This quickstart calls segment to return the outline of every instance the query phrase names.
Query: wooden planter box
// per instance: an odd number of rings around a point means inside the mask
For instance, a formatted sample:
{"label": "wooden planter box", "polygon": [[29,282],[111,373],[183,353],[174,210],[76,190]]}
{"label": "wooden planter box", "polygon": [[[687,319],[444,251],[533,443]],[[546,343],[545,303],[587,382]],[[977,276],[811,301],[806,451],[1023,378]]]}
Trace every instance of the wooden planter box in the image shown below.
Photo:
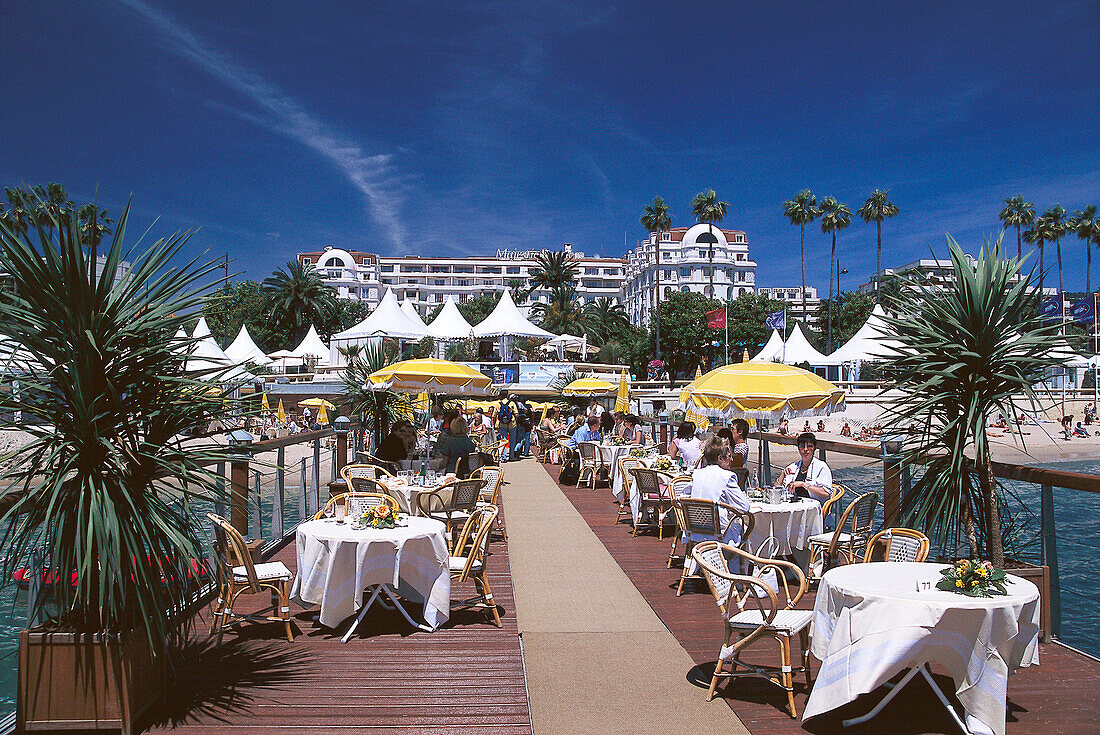
{"label": "wooden planter box", "polygon": [[165,656],[153,657],[144,635],[83,634],[24,630],[20,632],[17,701],[17,720],[20,731],[108,730],[130,735],[135,721],[153,705],[165,701]]}
{"label": "wooden planter box", "polygon": [[1039,566],[1013,559],[1006,561],[1006,572],[1032,582],[1038,588],[1040,595],[1040,637],[1043,642],[1048,644],[1051,640],[1052,627],[1051,622],[1051,599],[1049,567],[1045,565]]}

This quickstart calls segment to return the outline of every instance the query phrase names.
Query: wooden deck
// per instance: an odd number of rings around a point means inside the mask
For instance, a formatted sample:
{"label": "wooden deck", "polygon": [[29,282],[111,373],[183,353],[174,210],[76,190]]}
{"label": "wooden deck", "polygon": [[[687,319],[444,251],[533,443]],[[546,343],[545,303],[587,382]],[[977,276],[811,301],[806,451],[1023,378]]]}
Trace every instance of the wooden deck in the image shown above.
{"label": "wooden deck", "polygon": [[[339,635],[314,623],[315,609],[304,611],[294,604],[296,639],[288,644],[279,625],[245,625],[240,636],[228,632],[219,648],[207,636],[209,616],[204,616],[197,636],[179,658],[167,705],[156,712],[149,731],[247,735],[274,732],[339,732],[530,735],[531,727],[520,644],[514,612],[512,586],[505,543],[493,542],[488,574],[495,599],[502,608],[503,629],[495,628],[485,611],[455,609],[444,626],[433,634],[414,630],[396,613],[373,609],[348,645],[341,644]],[[273,556],[295,569],[294,543],[288,543]],[[474,596],[472,582],[452,587],[453,599]],[[410,606],[415,619],[419,606]]]}
{"label": "wooden deck", "polygon": [[[683,674],[701,686],[699,696],[704,698],[724,630],[711,597],[703,583],[689,582],[682,597],[675,597],[675,585],[681,572],[674,563],[672,570],[665,567],[672,539],[658,540],[655,532],[632,537],[627,521],[615,524],[616,506],[607,487],[592,489],[562,486],[563,491],[651,606],[698,666]],[[845,729],[840,720],[868,712],[883,694],[867,695],[844,707],[805,724],[790,718],[783,709],[786,700],[781,690],[761,680],[741,679],[718,691],[754,735],[792,735],[796,733],[867,735],[881,733],[958,735],[958,729],[928,687],[916,682],[904,690],[878,717],[863,725]],[[1041,645],[1040,666],[1023,669],[1009,678],[1007,734],[1016,735],[1095,735],[1100,732],[1100,706],[1094,696],[1100,684],[1100,663],[1058,645]],[[796,682],[796,702],[800,713],[804,708],[807,695],[804,679]],[[941,689],[950,694],[955,690],[949,676],[938,676]],[[761,642],[757,648],[774,660],[774,642]],[[810,609],[814,605],[812,592],[798,606]],[[557,478],[557,467],[546,466],[551,478]]]}

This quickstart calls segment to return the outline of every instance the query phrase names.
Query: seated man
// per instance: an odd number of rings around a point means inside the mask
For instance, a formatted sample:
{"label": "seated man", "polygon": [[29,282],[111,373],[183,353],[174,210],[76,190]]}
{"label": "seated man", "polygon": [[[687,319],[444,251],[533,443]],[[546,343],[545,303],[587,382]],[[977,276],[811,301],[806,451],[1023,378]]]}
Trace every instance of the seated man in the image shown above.
{"label": "seated man", "polygon": [[573,449],[577,449],[580,442],[590,441],[601,442],[601,436],[598,429],[600,421],[599,416],[589,416],[586,423],[576,430],[568,441],[568,445]]}
{"label": "seated man", "polygon": [[786,488],[795,490],[798,495],[812,498],[822,503],[831,497],[833,488],[831,471],[827,464],[814,456],[817,445],[815,435],[807,432],[798,436],[797,443],[800,459],[787,466],[780,475],[779,482]]}
{"label": "seated man", "polygon": [[1082,426],[1081,422],[1077,422],[1076,426],[1073,432],[1075,436],[1083,437],[1087,437],[1088,435],[1087,431]]}

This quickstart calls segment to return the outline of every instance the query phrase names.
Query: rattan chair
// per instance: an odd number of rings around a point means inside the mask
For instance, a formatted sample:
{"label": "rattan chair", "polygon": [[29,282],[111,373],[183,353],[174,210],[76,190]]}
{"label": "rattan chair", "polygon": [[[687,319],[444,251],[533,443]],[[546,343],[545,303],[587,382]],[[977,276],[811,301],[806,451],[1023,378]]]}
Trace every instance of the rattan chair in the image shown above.
{"label": "rattan chair", "polygon": [[901,527],[885,529],[874,535],[868,542],[863,562],[871,562],[877,548],[881,543],[882,549],[881,561],[892,562],[922,562],[926,560],[930,549],[930,540],[926,535],[917,530]]}
{"label": "rattan chair", "polygon": [[619,503],[615,522],[616,524],[625,516],[630,516],[630,497],[633,478],[629,471],[635,467],[644,467],[645,463],[639,458],[635,457],[625,456],[618,459],[619,474],[622,479],[623,496]]}
{"label": "rattan chair", "polygon": [[461,582],[472,580],[479,594],[475,597],[464,600],[452,601],[452,606],[457,605],[467,607],[474,606],[490,610],[497,628],[502,626],[498,610],[493,598],[486,571],[491,530],[496,521],[498,510],[495,505],[485,505],[473,511],[466,520],[455,544],[449,564],[452,581]]}
{"label": "rattan chair", "polygon": [[[490,504],[500,509],[500,495],[503,484],[503,469],[495,466],[486,466],[480,468],[471,475],[470,479],[476,479],[481,480],[482,484],[477,505],[480,508]],[[507,542],[507,536],[502,519],[503,514],[498,512],[496,519],[496,527],[504,541]]]}
{"label": "rattan chair", "polygon": [[394,511],[401,511],[399,502],[388,493],[355,491],[338,494],[329,499],[324,508],[320,510],[314,515],[313,519],[318,520],[325,517],[325,512],[330,509],[335,510],[336,505],[344,505],[348,518],[356,518],[361,517],[367,508],[382,504],[388,505]]}
{"label": "rattan chair", "polygon": [[683,494],[683,488],[691,482],[691,476],[685,474],[671,478],[665,486],[671,499],[673,516],[676,527],[672,536],[672,542],[669,556],[666,563],[666,568],[671,568],[676,552],[680,536],[684,528],[680,512],[677,506],[677,501]]}
{"label": "rattan chair", "polygon": [[842,552],[846,564],[855,562],[858,558],[856,553],[857,549],[866,546],[871,533],[878,496],[877,492],[869,492],[859,496],[846,507],[833,531],[811,536],[809,540],[809,570],[813,579],[818,579],[840,560]]}
{"label": "rattan chair", "polygon": [[578,449],[580,457],[580,468],[578,480],[578,486],[581,484],[585,471],[589,470],[590,488],[595,488],[598,471],[602,464],[597,444],[594,442],[587,441],[578,443]]}
{"label": "rattan chair", "polygon": [[[255,564],[240,533],[225,518],[211,513],[206,515],[214,525],[216,541],[217,571],[219,594],[213,605],[212,633],[216,633],[219,646],[225,629],[241,621],[266,622],[283,622],[288,640],[293,641],[288,591],[288,587],[293,575],[282,562],[277,561]],[[270,592],[271,605],[257,611],[242,613],[235,610],[234,606],[242,595],[265,593]]]}
{"label": "rattan chair", "polygon": [[831,517],[836,515],[836,509],[843,498],[850,490],[847,486],[834,482],[831,496],[822,505],[822,515],[825,531],[831,531],[835,529],[835,516],[832,524],[828,523]]}
{"label": "rattan chair", "polygon": [[[711,500],[683,497],[676,500],[676,514],[683,534],[685,546],[685,556],[683,570],[678,583],[676,595],[681,596],[684,583],[686,579],[700,579],[703,575],[688,573],[691,566],[688,559],[692,550],[699,542],[688,541],[689,534],[693,536],[708,536],[713,540],[722,541],[731,527],[736,524],[740,527],[739,544],[742,548],[748,540],[754,526],[754,515],[742,512],[727,504]],[[721,509],[727,512],[727,522],[723,525],[721,519]]]}
{"label": "rattan chair", "polygon": [[356,464],[347,464],[340,470],[340,474],[349,489],[352,489],[352,478],[367,478],[372,480],[376,480],[380,477],[387,477],[392,476],[390,472],[383,467],[373,464],[366,464],[358,463]]}
{"label": "rattan chair", "polygon": [[505,448],[508,446],[508,439],[500,439],[500,440],[482,447],[481,452],[490,456],[494,465],[500,466],[502,462]]}
{"label": "rattan chair", "polygon": [[660,481],[661,474],[655,470],[643,467],[635,467],[630,471],[635,483],[639,500],[639,522],[635,523],[632,536],[636,536],[641,523],[640,519],[647,509],[652,509],[657,518],[659,540],[663,540],[663,528],[665,519],[672,510],[672,498],[667,487],[662,488]]}
{"label": "rattan chair", "polygon": [[435,519],[445,523],[448,543],[453,545],[454,536],[476,509],[483,481],[479,479],[459,480],[453,484],[449,501],[436,491],[421,492],[417,497],[417,505],[421,515]]}
{"label": "rattan chair", "polygon": [[[720,650],[708,692],[708,700],[714,697],[720,677],[760,676],[786,690],[788,712],[793,719],[797,716],[793,693],[793,677],[796,672],[805,673],[807,688],[811,685],[808,661],[810,627],[814,611],[794,609],[807,590],[807,580],[798,566],[789,562],[758,557],[734,546],[712,541],[704,541],[695,546],[692,555],[702,572],[714,597],[726,628],[724,644]],[[780,666],[764,666],[744,661],[741,657],[742,650],[763,636],[772,638],[780,645]],[[792,666],[791,639],[798,635],[802,651],[800,668]],[[727,558],[737,560],[739,564],[753,570],[752,574],[731,574]],[[762,578],[768,571],[774,571],[779,588],[774,588]],[[788,576],[797,580],[799,586],[792,591]],[[731,670],[724,671],[728,663]]]}
{"label": "rattan chair", "polygon": [[397,470],[394,463],[380,459],[369,453],[361,451],[357,455],[360,464],[371,465],[381,469],[387,474],[393,475]]}
{"label": "rattan chair", "polygon": [[538,450],[537,457],[537,461],[544,463],[548,463],[551,449],[557,446],[556,436],[545,429],[535,428],[534,431],[536,437]]}

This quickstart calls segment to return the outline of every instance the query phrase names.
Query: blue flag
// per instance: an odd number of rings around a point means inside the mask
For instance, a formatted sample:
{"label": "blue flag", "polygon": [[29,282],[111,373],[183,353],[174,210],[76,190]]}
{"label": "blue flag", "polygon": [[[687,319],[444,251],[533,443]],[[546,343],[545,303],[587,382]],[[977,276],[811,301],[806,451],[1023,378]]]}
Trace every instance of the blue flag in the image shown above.
{"label": "blue flag", "polygon": [[766,319],[766,325],[770,328],[778,330],[781,332],[785,332],[785,310],[780,310],[768,315]]}
{"label": "blue flag", "polygon": [[1070,314],[1073,321],[1085,324],[1093,322],[1096,318],[1094,299],[1090,296],[1074,304],[1070,310]]}
{"label": "blue flag", "polygon": [[1042,302],[1039,311],[1040,317],[1046,320],[1059,320],[1062,318],[1061,309],[1062,307],[1060,294],[1048,298]]}

